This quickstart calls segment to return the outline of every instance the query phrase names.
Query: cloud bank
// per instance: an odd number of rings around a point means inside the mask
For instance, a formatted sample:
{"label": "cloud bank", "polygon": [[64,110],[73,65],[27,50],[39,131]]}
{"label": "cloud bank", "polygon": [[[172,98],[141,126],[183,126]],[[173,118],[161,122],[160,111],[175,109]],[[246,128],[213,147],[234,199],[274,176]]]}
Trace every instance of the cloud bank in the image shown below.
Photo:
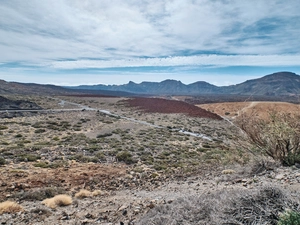
{"label": "cloud bank", "polygon": [[61,70],[99,68],[168,67],[191,67],[267,66],[300,66],[300,44],[298,40],[300,35],[300,3],[295,0],[279,0],[275,1],[261,0],[248,1],[244,0],[163,0],[159,1],[145,0],[112,0],[108,1],[88,0],[84,1],[80,0],[10,0],[0,2],[0,68],[19,68],[30,67],[45,70]]}

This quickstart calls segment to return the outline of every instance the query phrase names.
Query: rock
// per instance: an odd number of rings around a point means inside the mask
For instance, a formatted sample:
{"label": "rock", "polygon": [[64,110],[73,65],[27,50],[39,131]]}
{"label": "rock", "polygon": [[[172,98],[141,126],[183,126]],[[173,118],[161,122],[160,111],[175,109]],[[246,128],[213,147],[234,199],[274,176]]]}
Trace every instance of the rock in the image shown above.
{"label": "rock", "polygon": [[127,210],[125,208],[122,213],[123,216],[126,216],[127,214]]}
{"label": "rock", "polygon": [[122,211],[126,209],[128,206],[126,205],[122,205],[118,210],[118,211]]}
{"label": "rock", "polygon": [[281,180],[285,177],[285,174],[278,174],[274,177],[276,178],[274,179]]}
{"label": "rock", "polygon": [[300,163],[295,163],[295,167],[298,168],[300,168]]}
{"label": "rock", "polygon": [[89,213],[85,215],[85,218],[90,219],[94,219],[95,217],[91,214]]}
{"label": "rock", "polygon": [[149,207],[151,209],[155,207],[155,205],[152,201],[151,203],[146,206]]}
{"label": "rock", "polygon": [[169,204],[170,204],[175,200],[171,199],[166,202]]}

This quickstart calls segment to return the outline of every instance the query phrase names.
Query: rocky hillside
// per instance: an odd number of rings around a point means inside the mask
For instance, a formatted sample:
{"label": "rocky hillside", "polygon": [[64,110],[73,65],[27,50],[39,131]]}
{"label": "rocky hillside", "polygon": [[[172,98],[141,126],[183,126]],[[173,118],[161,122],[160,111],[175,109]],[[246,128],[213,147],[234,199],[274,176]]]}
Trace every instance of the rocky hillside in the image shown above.
{"label": "rocky hillside", "polygon": [[132,96],[133,94],[120,91],[100,90],[85,90],[77,89],[75,90],[54,85],[46,85],[31,83],[5,82],[7,81],[1,80],[0,81],[0,95],[10,95],[14,94],[19,95],[82,95],[86,94],[90,95],[113,96]]}
{"label": "rocky hillside", "polygon": [[11,109],[17,110],[34,109],[43,109],[35,103],[33,102],[21,100],[11,100],[4,97],[0,96],[0,110],[13,110]]}

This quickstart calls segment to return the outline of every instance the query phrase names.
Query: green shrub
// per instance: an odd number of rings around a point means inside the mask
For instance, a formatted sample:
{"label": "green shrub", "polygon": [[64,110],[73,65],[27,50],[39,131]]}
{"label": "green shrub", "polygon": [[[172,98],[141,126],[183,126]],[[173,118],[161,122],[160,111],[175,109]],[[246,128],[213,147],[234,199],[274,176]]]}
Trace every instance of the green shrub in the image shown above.
{"label": "green shrub", "polygon": [[126,164],[130,164],[134,163],[134,161],[130,152],[126,151],[121,151],[123,152],[119,152],[116,156],[116,158],[118,161],[125,162]]}
{"label": "green shrub", "polygon": [[0,165],[2,165],[6,164],[6,160],[2,157],[0,157]]}
{"label": "green shrub", "polygon": [[97,152],[95,155],[95,157],[99,159],[101,161],[105,161],[106,159],[106,158],[103,152]]}
{"label": "green shrub", "polygon": [[38,129],[34,131],[36,132],[34,133],[43,133],[47,131],[44,129]]}
{"label": "green shrub", "polygon": [[8,127],[4,125],[0,125],[0,130],[4,130],[9,128]]}
{"label": "green shrub", "polygon": [[300,223],[300,214],[299,212],[291,211],[286,211],[282,216],[281,214],[279,221],[278,220],[278,225],[299,225]]}
{"label": "green shrub", "polygon": [[97,135],[97,138],[102,138],[112,136],[112,133],[104,133],[106,134],[101,134]]}
{"label": "green shrub", "polygon": [[49,168],[50,166],[51,165],[47,162],[41,161],[43,162],[38,162],[34,164],[33,165],[33,166],[43,168]]}
{"label": "green shrub", "polygon": [[17,161],[26,161],[33,162],[41,158],[39,155],[27,154],[21,154],[23,155],[19,155],[17,159],[19,160]]}
{"label": "green shrub", "polygon": [[15,138],[19,138],[23,137],[22,134],[19,134],[15,135]]}

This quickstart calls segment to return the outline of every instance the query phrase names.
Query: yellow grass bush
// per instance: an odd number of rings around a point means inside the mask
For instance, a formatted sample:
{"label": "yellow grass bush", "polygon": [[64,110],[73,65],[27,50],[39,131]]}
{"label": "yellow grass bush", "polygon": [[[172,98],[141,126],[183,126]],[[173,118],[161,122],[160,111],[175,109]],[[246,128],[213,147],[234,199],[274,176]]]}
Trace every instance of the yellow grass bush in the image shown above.
{"label": "yellow grass bush", "polygon": [[76,198],[81,198],[79,199],[83,198],[86,198],[92,196],[92,192],[89,191],[84,189],[82,189],[77,193],[75,195]]}
{"label": "yellow grass bush", "polygon": [[58,206],[66,206],[72,204],[72,198],[70,196],[66,195],[57,195],[52,198],[49,198],[42,201],[42,204],[46,205],[48,207],[52,208],[56,208]]}
{"label": "yellow grass bush", "polygon": [[76,198],[81,198],[79,199],[90,197],[102,195],[102,192],[99,190],[94,190],[93,192],[83,189],[82,189],[77,193],[75,195]]}
{"label": "yellow grass bush", "polygon": [[0,204],[0,215],[6,213],[14,213],[18,212],[23,211],[23,207],[18,204],[18,203],[10,201],[6,201],[1,203]]}
{"label": "yellow grass bush", "polygon": [[98,190],[95,190],[92,192],[92,196],[99,196],[103,194],[102,191]]}

